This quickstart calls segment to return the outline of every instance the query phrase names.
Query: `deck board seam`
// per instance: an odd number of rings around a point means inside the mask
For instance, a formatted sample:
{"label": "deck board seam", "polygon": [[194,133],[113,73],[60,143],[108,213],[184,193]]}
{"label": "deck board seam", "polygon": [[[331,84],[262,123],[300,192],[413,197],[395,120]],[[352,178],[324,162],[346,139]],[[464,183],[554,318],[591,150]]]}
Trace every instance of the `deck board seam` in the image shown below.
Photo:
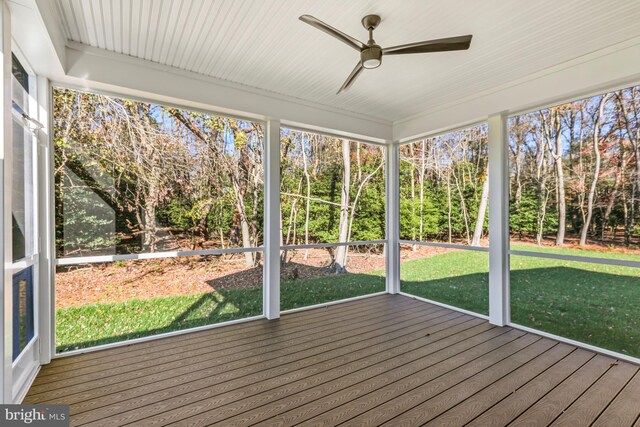
{"label": "deck board seam", "polygon": [[[265,406],[284,399],[291,397],[286,395],[286,397],[282,397],[275,400],[267,402],[257,407],[248,409],[244,411],[233,414],[226,418],[219,421],[223,421],[229,418],[235,417],[252,410]],[[418,350],[423,347],[433,344],[450,337],[449,335],[432,342],[426,343],[424,345],[417,348],[395,356],[393,357],[400,357],[405,354]],[[361,371],[364,369],[368,369],[378,364],[383,363],[388,361],[390,359],[384,359],[366,367],[359,369],[353,370],[355,371],[349,373],[350,375]],[[350,363],[356,362],[359,360],[365,359],[387,351],[389,350],[381,350],[381,351],[367,355],[353,361],[348,362]],[[265,390],[248,397],[251,397],[260,394],[264,392],[277,389],[282,387],[284,385],[280,384],[270,389]],[[320,387],[325,384],[336,380],[335,378],[314,385],[312,388]],[[479,331],[478,333],[473,335],[469,338],[485,333],[495,328],[495,327],[483,331]],[[449,345],[440,349],[434,351],[434,353],[443,349],[461,343],[457,342]],[[323,397],[321,396],[316,399],[309,400],[300,405],[301,406],[305,404],[310,403]],[[468,328],[458,332],[459,333],[463,332],[466,330],[471,329],[480,325],[473,325]],[[445,329],[437,332],[441,332],[460,325],[454,325],[450,327]],[[346,385],[343,389],[344,389],[360,382]],[[335,369],[335,367],[323,372],[325,373]],[[234,403],[235,402],[229,402],[221,407]],[[184,420],[194,417],[191,416],[181,419]],[[473,319],[464,322],[462,323],[466,323],[473,320]],[[293,407],[295,408],[290,408],[291,411],[298,407]],[[463,316],[466,316],[462,313],[459,313]],[[341,389],[335,390],[340,392]],[[306,392],[310,389],[305,389]],[[320,375],[319,374],[312,374],[314,375]],[[220,409],[220,407],[214,409]],[[156,414],[152,415],[155,416]]]}
{"label": "deck board seam", "polygon": [[[62,390],[79,386],[85,384],[96,385],[81,392],[85,393],[93,389],[105,386],[98,381],[108,381],[111,376],[104,376],[97,379],[91,379],[73,384],[37,392],[30,396],[35,397],[50,394],[56,394],[56,390]],[[281,346],[289,342],[293,346],[300,346],[314,342],[318,338],[312,338],[306,339],[306,334],[296,338],[300,341],[294,343],[290,340],[275,342],[270,344],[255,348],[256,350],[265,349],[265,351],[250,355],[244,358],[233,359],[236,361],[251,358],[256,358],[263,354],[267,353],[269,348]],[[203,352],[193,357],[202,357],[203,360],[184,364],[180,366],[195,366],[212,361],[221,356],[215,356],[216,350]],[[446,310],[434,310],[423,313],[416,312],[413,316],[407,318],[406,322],[419,319],[428,316],[443,312],[443,314],[433,319],[447,315]],[[370,323],[360,326],[354,326],[367,321],[352,325],[353,327],[346,330],[341,334],[346,334],[352,332],[357,332],[373,325],[389,323],[389,320],[381,320],[374,324]],[[129,378],[124,378],[119,381],[108,384],[112,385],[131,380]],[[330,344],[328,343],[320,344],[299,351],[307,351],[315,347]],[[177,363],[176,359],[162,363],[165,365]],[[265,359],[245,366],[248,366],[263,362],[270,359]],[[119,371],[115,376],[122,376],[124,373]],[[353,335],[342,338],[347,339],[353,338]],[[232,354],[223,356],[226,358],[231,357]],[[373,334],[373,329],[368,331]],[[57,397],[68,396],[68,394]],[[160,365],[154,365],[155,368]],[[326,338],[330,338],[330,334]],[[272,359],[278,358],[274,356]]]}
{"label": "deck board seam", "polygon": [[41,371],[24,401],[31,403],[70,403],[72,425],[196,424],[201,425],[293,425],[326,422],[341,426],[357,422],[391,425],[402,422],[415,424],[476,425],[486,422],[510,426],[537,416],[546,425],[573,420],[574,415],[592,427],[611,416],[640,427],[640,416],[633,400],[640,376],[640,366],[632,362],[617,374],[614,365],[627,362],[532,332],[510,327],[499,328],[472,315],[404,296],[378,295],[367,298],[285,314],[276,322],[262,319],[184,334],[57,359]]}
{"label": "deck board seam", "polygon": [[[525,383],[518,387],[511,393],[495,402],[490,406],[467,422],[465,425],[469,425],[478,418],[479,418],[499,404],[513,395],[523,388],[535,381],[547,371],[551,369],[576,352],[579,349],[575,347],[572,351],[556,362]],[[561,384],[575,372],[595,357],[595,353],[574,370],[548,392]],[[516,419],[541,399],[548,393],[545,393],[520,412],[514,416],[510,422]]]}
{"label": "deck board seam", "polygon": [[604,372],[587,387],[570,403],[559,412],[553,420],[549,422],[548,427],[554,424],[557,419],[559,418],[574,404],[586,393],[601,379],[612,369],[611,364]]}
{"label": "deck board seam", "polygon": [[[432,399],[472,377],[487,369],[491,368],[498,364],[507,358],[522,351],[527,348],[540,341],[542,338],[538,337],[536,340],[517,350],[513,353],[508,354],[496,361],[479,372],[477,372],[470,376],[461,380],[458,382],[440,391],[435,395],[423,401],[421,401],[415,405],[401,412],[396,414],[391,418],[385,421],[385,424],[388,423],[425,402]],[[526,332],[525,334],[509,342],[499,346],[480,356],[469,362],[471,362],[479,358],[489,354],[500,348],[504,347],[528,335]],[[399,395],[395,396],[386,403],[392,400],[397,399],[406,394],[433,381],[433,379],[404,392]],[[347,422],[355,417],[352,418],[341,423]],[[435,379],[441,377],[441,376],[434,378]],[[366,414],[364,413],[359,415]]]}
{"label": "deck board seam", "polygon": [[[253,342],[226,347],[221,350],[230,350],[237,347],[244,346],[251,346],[254,344],[272,339],[284,338],[290,335],[297,334],[304,336],[313,330],[322,328],[322,324],[318,326],[310,329],[309,331],[302,329],[293,333],[287,333],[271,337]],[[79,374],[67,377],[63,379],[56,379],[43,383],[35,383],[34,386],[44,386],[51,383],[55,383],[62,380],[69,380],[75,378],[79,378],[83,376],[98,373],[104,370],[104,368],[92,371]],[[382,315],[374,314],[376,315],[354,317],[353,320],[361,319],[358,322],[348,324],[351,326],[381,318],[380,319],[389,318],[386,314]],[[197,351],[209,348],[218,348],[214,342],[189,351]],[[415,307],[405,312],[419,312],[422,307]],[[436,310],[430,308],[429,314],[430,313],[445,311],[444,309]],[[108,369],[115,369],[128,366],[126,364],[121,366],[115,366]],[[340,324],[344,322],[344,319],[331,323],[331,324]],[[257,348],[266,347],[274,344],[267,344]],[[45,376],[47,378],[57,374],[58,373]],[[286,338],[290,340],[297,339],[298,337],[293,338]],[[277,344],[283,344],[287,341],[284,341]],[[215,352],[215,351],[203,353],[205,354]],[[95,379],[89,380],[86,382],[94,381]],[[389,312],[388,314],[394,314],[394,312]],[[144,361],[134,362],[137,363],[141,363]],[[38,392],[37,395],[43,392]]]}
{"label": "deck board seam", "polygon": [[[624,390],[627,386],[636,376],[640,376],[640,367],[625,383],[611,399],[607,403],[589,425],[590,427],[597,422],[602,415],[613,403],[616,399]],[[620,363],[620,361],[617,362]]]}
{"label": "deck board seam", "polygon": [[[609,366],[606,370],[591,382],[588,387],[585,387],[585,389],[561,410],[555,416],[547,425],[547,427],[551,426],[559,417],[563,414],[592,387],[597,382],[608,373],[612,366]],[[568,377],[551,390],[550,390],[543,396],[533,405],[529,409],[533,407],[541,400],[548,395],[554,390],[561,385],[573,377],[578,371],[577,369],[573,374]],[[513,420],[509,425],[513,424],[522,415],[527,412],[525,411],[518,417]],[[599,354],[594,354],[594,356],[591,360],[592,360]]]}
{"label": "deck board seam", "polygon": [[[271,369],[280,366],[285,366],[291,363],[317,356],[319,354],[329,353],[340,350],[340,347],[320,353],[315,354],[299,359],[279,365],[273,366],[267,369]],[[229,383],[248,376],[255,374],[255,371],[244,375],[227,380],[220,383],[219,384]],[[440,323],[430,324],[426,325],[423,329],[430,328],[428,327],[436,326],[441,323],[443,323],[447,321],[466,316],[460,312],[460,315],[453,318]],[[311,366],[331,360],[337,357],[341,357],[361,350],[363,349],[358,350],[354,350],[343,355],[330,358],[329,359],[312,364]],[[367,341],[376,337],[371,337],[373,338],[369,338],[357,341],[351,344],[356,344],[360,342]],[[154,390],[148,394],[154,393],[172,387],[168,387],[163,389]],[[384,343],[397,338],[395,337],[388,337],[390,338],[382,342]],[[158,401],[154,401],[153,404],[175,397],[176,396],[172,396],[172,397]],[[129,410],[144,408],[142,407],[146,406],[150,406],[148,405],[144,405],[138,408],[133,408]],[[194,389],[189,391],[191,392],[196,391],[201,389]],[[436,317],[438,318],[431,319],[432,321],[447,314],[440,316]],[[383,336],[388,335],[385,333],[378,336]],[[295,371],[302,369],[306,369],[304,368],[299,368],[293,371]],[[84,411],[77,414],[89,412],[88,411]],[[227,391],[231,391],[236,389],[225,390]],[[109,406],[110,405],[106,405],[102,407]],[[367,346],[366,348],[370,347],[372,346]],[[474,319],[469,319],[470,321]],[[242,369],[241,367],[237,369]],[[98,407],[94,409],[99,409]],[[197,401],[193,401],[192,403]],[[262,363],[258,362],[256,363]],[[378,344],[373,344],[376,345]],[[252,365],[247,365],[250,366]],[[198,380],[193,380],[196,381]],[[241,388],[243,387],[238,387]]]}
{"label": "deck board seam", "polygon": [[[257,336],[261,336],[267,333],[274,331],[279,327],[287,326],[289,325],[283,325],[282,320],[278,320],[279,324],[269,322],[266,324],[256,327],[255,335],[240,337],[227,341],[232,342]],[[389,306],[389,303],[381,302],[379,304],[371,305],[373,306],[360,309],[354,312],[346,312],[341,314],[336,321],[331,324],[336,323],[338,319],[347,318],[355,318],[365,316],[369,313],[372,308]],[[176,344],[193,341],[194,343],[205,342],[215,338],[214,336],[203,336],[197,338],[176,340],[165,344],[170,348],[174,348]],[[55,369],[60,365],[54,361],[53,364],[49,370],[44,371],[42,376],[47,377],[55,374],[58,372],[49,372],[50,369]],[[295,333],[303,331],[309,328],[300,327],[298,328],[294,323],[293,330],[287,331],[290,333]],[[420,307],[417,305],[402,301],[397,301],[393,304],[395,305],[409,306]],[[311,324],[317,324],[314,329],[322,326],[321,324],[325,317],[324,316]],[[71,367],[75,364],[73,363],[66,363],[60,366]],[[164,347],[150,352],[153,353],[164,351]],[[259,329],[264,326],[269,327],[269,331],[261,330]],[[229,331],[229,337],[239,334]],[[169,340],[175,337],[170,337],[168,338],[163,338],[160,340]],[[118,360],[125,360],[132,357],[137,357],[136,355]],[[93,358],[87,361],[96,360]],[[142,349],[140,353],[145,352]],[[139,350],[131,350],[136,352]],[[113,357],[113,355],[105,357]],[[183,336],[178,337],[183,339]],[[81,355],[75,357],[81,357]],[[64,359],[58,359],[62,361]]]}
{"label": "deck board seam", "polygon": [[[500,335],[488,338],[485,340],[465,349],[458,353],[448,357],[451,358],[460,354],[471,350],[477,347],[514,330],[516,330],[512,328],[505,329]],[[464,363],[469,363],[497,349],[509,344],[518,339],[526,335],[526,332],[521,335],[497,347],[490,349],[486,352]],[[382,388],[398,382],[408,377],[445,361],[445,360],[437,362],[436,364],[428,366],[418,371],[413,372],[386,384]],[[331,408],[321,413],[300,421],[300,423],[309,421],[320,416],[329,411],[348,404],[352,401],[345,401],[339,405]],[[464,366],[464,365],[458,365],[443,373],[429,380],[428,382],[432,381],[454,370]],[[354,386],[384,374],[384,372],[373,377],[348,385],[348,387]],[[376,391],[381,387],[379,387],[366,393],[358,396],[354,400],[368,395]],[[455,343],[436,351],[440,351],[447,348],[460,343]],[[277,414],[268,419],[276,417],[283,414]],[[304,403],[306,404],[319,399],[315,399]],[[487,332],[486,330],[476,335],[476,336]],[[423,383],[413,388],[416,388],[426,383]],[[428,356],[427,355],[415,360],[418,360]],[[405,365],[401,365],[393,369],[399,368]],[[342,422],[347,422],[351,419]],[[413,361],[408,363],[413,363]],[[407,391],[414,390],[412,389]],[[357,416],[362,414],[358,414]]]}
{"label": "deck board seam", "polygon": [[[537,358],[541,357],[555,348],[561,343],[555,341],[552,346],[543,351],[532,358],[515,367],[508,372],[492,381],[476,391],[475,393],[443,411],[438,415],[422,423],[421,427],[433,421],[446,412],[464,403],[467,399],[476,395],[513,373],[536,360]],[[460,384],[471,379],[489,369],[490,367],[476,373],[470,377],[462,381]],[[545,369],[545,371],[572,353],[570,352],[554,363]],[[424,401],[420,405],[438,396],[437,395]],[[526,347],[513,354],[514,355],[526,349]],[[531,344],[539,343],[541,340]],[[446,389],[443,393],[447,391]]]}

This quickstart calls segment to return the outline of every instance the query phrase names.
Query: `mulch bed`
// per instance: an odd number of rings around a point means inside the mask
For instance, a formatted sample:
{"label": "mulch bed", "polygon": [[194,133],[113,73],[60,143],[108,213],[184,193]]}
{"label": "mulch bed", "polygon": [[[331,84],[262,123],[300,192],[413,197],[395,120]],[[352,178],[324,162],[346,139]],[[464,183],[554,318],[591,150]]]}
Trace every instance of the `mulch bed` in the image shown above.
{"label": "mulch bed", "polygon": [[[256,267],[246,267],[243,254],[229,254],[161,259],[124,261],[100,264],[89,264],[58,267],[56,277],[56,308],[62,308],[93,303],[105,303],[124,302],[129,300],[203,293],[226,289],[254,288],[262,286],[263,269],[260,257]],[[287,251],[287,263],[281,269],[282,280],[304,279],[334,274],[329,249]],[[349,272],[357,274],[383,270],[385,266],[385,258],[381,252],[357,252],[351,247],[347,264]],[[402,245],[401,262],[428,257],[452,251],[448,248]],[[605,251],[609,248],[596,245],[590,245],[584,249]],[[576,242],[568,238],[566,248],[577,248]],[[524,241],[518,244],[536,244]],[[482,245],[487,246],[488,242],[483,241]],[[550,241],[544,245],[554,244]]]}
{"label": "mulch bed", "polygon": [[[260,258],[256,267],[246,267],[243,254],[234,254],[221,256],[200,256],[165,259],[139,260],[124,261],[100,264],[88,264],[58,267],[56,277],[56,308],[63,308],[93,303],[103,303],[124,302],[133,299],[141,299],[202,293],[231,288],[250,288],[262,286],[263,267]],[[281,270],[281,277],[285,280],[304,279],[334,274],[330,264],[331,260],[330,252],[326,249],[311,249],[305,250],[287,251],[287,263]],[[347,264],[349,273],[365,273],[385,269],[385,259],[382,253],[362,253],[351,250]],[[426,257],[450,251],[444,248],[416,246],[415,251],[408,247],[402,250],[402,261]]]}

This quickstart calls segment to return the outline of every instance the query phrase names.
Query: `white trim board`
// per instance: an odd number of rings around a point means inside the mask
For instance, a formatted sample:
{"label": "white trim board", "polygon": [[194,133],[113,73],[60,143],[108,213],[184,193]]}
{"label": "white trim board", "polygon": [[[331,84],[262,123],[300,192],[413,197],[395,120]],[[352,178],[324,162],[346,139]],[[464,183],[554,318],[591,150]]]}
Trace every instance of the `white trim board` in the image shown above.
{"label": "white trim board", "polygon": [[128,346],[132,344],[155,340],[196,332],[242,323],[263,319],[266,318],[262,315],[250,317],[223,322],[191,328],[159,334],[151,335],[143,337],[111,343],[103,345],[68,351],[60,353],[55,353],[52,358],[59,358],[71,356],[113,348]]}
{"label": "white trim board", "polygon": [[426,242],[406,240],[401,240],[398,242],[402,245],[407,245],[426,246],[446,248],[452,249],[467,250],[477,251],[484,252],[489,252],[489,247],[474,246],[470,245],[455,244],[434,242]]}
{"label": "white trim board", "polygon": [[160,102],[154,99],[146,97],[131,95],[124,95],[121,93],[83,87],[80,85],[74,84],[53,82],[52,89],[67,89],[84,93],[106,96],[114,98],[119,98],[144,103],[155,104],[164,107],[174,108],[214,116],[218,116],[231,119],[250,122],[266,126],[267,121],[262,119],[248,116],[234,115],[227,112],[219,111],[191,106],[188,106],[183,103]]}
{"label": "white trim board", "polygon": [[586,256],[573,255],[538,252],[534,251],[509,250],[509,255],[543,258],[568,261],[586,263],[611,265],[635,268],[640,268],[640,262],[628,260],[620,259],[603,258]]}
{"label": "white trim board", "polygon": [[109,255],[91,255],[83,257],[56,258],[55,265],[68,265],[90,263],[99,263],[130,260],[143,260],[165,258],[171,258],[191,256],[214,255],[230,254],[252,252],[263,252],[264,247],[254,247],[250,248],[234,248],[220,249],[185,251],[154,252],[135,254]]}
{"label": "white trim board", "polygon": [[594,352],[599,353],[625,361],[640,365],[640,358],[638,358],[613,351],[581,342],[535,329],[510,322],[505,326],[507,326],[537,335],[555,340],[564,343],[589,350]]}
{"label": "white trim board", "polygon": [[280,249],[281,251],[288,250],[305,249],[322,248],[326,248],[346,246],[352,246],[375,245],[386,244],[388,240],[374,240],[372,241],[356,241],[346,242],[324,243],[311,244],[293,245],[289,245],[281,246]]}
{"label": "white trim board", "polygon": [[467,310],[454,306],[428,299],[404,292],[401,291],[397,293],[399,295],[417,300],[423,302],[431,304],[452,310],[458,312],[480,318],[488,321],[489,317],[485,315]]}
{"label": "white trim board", "polygon": [[445,129],[441,129],[433,132],[428,132],[418,137],[402,141],[396,143],[400,146],[416,143],[421,143],[423,140],[440,136],[442,136],[449,133],[466,130],[481,126],[488,126],[488,121],[486,117],[482,120],[478,121],[469,123],[459,124],[455,124],[451,127]]}
{"label": "white trim board", "polygon": [[241,85],[132,57],[68,41],[66,49],[66,76],[59,78],[61,83],[96,90],[119,93],[125,96],[137,96],[162,102],[215,111],[236,116],[243,116],[260,120],[279,119],[287,125],[312,129],[319,132],[336,134],[344,137],[381,143],[392,138],[392,123],[386,120],[317,104],[256,88]]}
{"label": "white trim board", "polygon": [[333,301],[307,306],[290,309],[279,312],[282,315],[290,314],[298,312],[321,308],[353,301],[382,295],[387,294],[386,290],[381,292],[373,293],[354,297]]}
{"label": "white trim board", "polygon": [[625,86],[629,86],[640,81],[640,36],[565,62],[525,77],[485,91],[473,94],[466,98],[402,120],[395,121],[393,125],[394,140],[402,142],[420,138],[424,135],[437,133],[452,128],[483,121],[490,115],[504,112],[512,114],[543,106],[552,105]]}

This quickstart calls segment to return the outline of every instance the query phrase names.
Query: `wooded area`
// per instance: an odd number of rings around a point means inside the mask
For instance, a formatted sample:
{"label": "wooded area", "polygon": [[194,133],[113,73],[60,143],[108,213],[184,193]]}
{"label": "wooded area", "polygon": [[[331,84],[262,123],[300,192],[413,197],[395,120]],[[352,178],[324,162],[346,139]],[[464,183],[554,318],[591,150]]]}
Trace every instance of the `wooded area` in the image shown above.
{"label": "wooded area", "polygon": [[[56,185],[56,239],[59,256],[73,256],[261,246],[263,231],[263,127],[258,123],[67,89],[54,90]],[[541,244],[571,244],[637,248],[640,236],[640,99],[638,86],[510,118],[510,228],[513,239]],[[289,129],[281,129],[281,155],[282,245],[383,239],[385,234],[384,149],[378,146]],[[487,245],[488,180],[487,125],[480,125],[401,146],[401,233],[403,239],[444,241],[478,245]],[[345,270],[346,246],[335,248],[336,272]],[[247,266],[257,263],[256,253],[246,253]]]}
{"label": "wooded area", "polygon": [[[54,93],[54,128],[56,175],[56,238],[59,257],[109,253],[132,253],[184,249],[199,249],[260,246],[262,237],[263,185],[263,129],[259,124],[196,112],[66,89],[56,89]],[[255,254],[246,253],[247,263],[255,263]]]}
{"label": "wooded area", "polygon": [[[640,236],[640,87],[633,87],[513,117],[509,121],[510,175],[510,230],[513,241],[560,246],[567,244],[608,248],[638,249]],[[422,140],[401,147],[401,233],[403,239],[423,241],[430,240],[479,245],[487,234],[488,184],[487,127],[483,125]]]}
{"label": "wooded area", "polygon": [[485,124],[471,128],[452,132],[400,146],[400,195],[401,239],[417,241],[439,241],[480,245],[482,237],[486,237],[487,226],[488,184],[487,174],[488,158],[487,133],[488,129]]}
{"label": "wooded area", "polygon": [[[385,239],[384,149],[378,146],[305,132],[284,129],[282,133],[281,156],[281,188],[283,245],[344,242]],[[348,246],[339,246],[334,252],[335,272],[345,272]],[[282,257],[287,261],[288,257],[286,250]]]}
{"label": "wooded area", "polygon": [[[263,127],[258,123],[67,89],[54,90],[54,130],[56,177],[56,238],[58,257],[249,247],[263,245]],[[512,244],[577,246],[573,248],[537,248],[559,254],[598,256],[608,249],[639,253],[640,233],[639,88],[628,89],[514,117],[509,120],[510,178],[510,224]],[[385,239],[385,147],[291,129],[281,129],[281,152],[282,306],[292,308],[384,291],[384,245],[340,246],[331,248],[293,249],[296,245]],[[260,314],[262,303],[262,268],[259,250],[243,254],[57,266],[59,348],[67,350]],[[488,128],[484,124],[400,146],[401,239],[488,246]],[[488,308],[488,259],[485,253],[412,247],[402,255],[402,290],[483,314]],[[616,349],[620,339],[601,341],[546,326],[562,315],[548,304],[561,294],[556,287],[574,277],[614,299],[635,295],[634,271],[626,275],[607,270],[610,266],[584,264],[600,275],[583,276],[561,264],[537,263],[537,258],[525,257],[519,272],[512,269],[515,312],[538,321],[527,325]],[[579,305],[575,329],[607,337],[611,328],[626,328],[634,310],[618,311],[622,319],[609,319],[609,307],[592,296]],[[587,308],[599,318],[588,329],[579,322]],[[542,313],[550,313],[548,323],[540,323]]]}
{"label": "wooded area", "polygon": [[[54,128],[56,179],[56,239],[59,257],[238,247],[259,247],[263,242],[263,130],[261,124],[197,112],[67,89],[54,89]],[[384,239],[384,152],[382,148],[348,140],[283,129],[281,149],[283,245]],[[346,271],[347,247],[338,247],[334,252],[337,273]],[[246,263],[249,267],[257,262],[256,253],[245,253]]]}
{"label": "wooded area", "polygon": [[512,235],[518,238],[529,238],[540,244],[547,240],[559,247],[567,243],[576,243],[581,246],[594,244],[637,249],[640,242],[640,132],[640,87],[633,87],[510,118],[511,182],[510,190],[511,214],[510,224]]}

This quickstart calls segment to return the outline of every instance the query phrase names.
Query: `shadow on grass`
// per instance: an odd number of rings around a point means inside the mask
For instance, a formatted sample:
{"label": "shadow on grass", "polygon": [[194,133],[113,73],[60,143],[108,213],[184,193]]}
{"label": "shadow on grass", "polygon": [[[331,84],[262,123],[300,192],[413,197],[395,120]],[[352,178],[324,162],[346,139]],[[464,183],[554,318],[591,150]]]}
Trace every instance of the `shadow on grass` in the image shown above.
{"label": "shadow on grass", "polygon": [[[219,281],[211,280],[212,291],[203,294],[166,297],[105,304],[94,304],[57,310],[57,351],[61,352],[107,344],[249,317],[262,314],[262,286],[247,287],[215,288]],[[368,274],[332,274],[322,267],[301,266],[305,271],[306,278],[285,280],[286,274],[281,283],[281,309],[285,310],[379,292],[385,289],[384,272]],[[255,281],[257,270],[262,273],[262,266],[225,276],[225,283],[239,283],[250,279]],[[296,267],[289,265],[289,271]]]}
{"label": "shadow on grass", "polygon": [[[512,270],[510,278],[511,288],[511,316],[514,323],[637,357],[640,355],[640,277],[599,272],[591,270],[558,266],[554,267]],[[408,293],[487,315],[488,299],[488,276],[485,272],[423,281],[402,281],[402,291]]]}
{"label": "shadow on grass", "polygon": [[[125,302],[92,304],[56,310],[56,329],[57,351],[60,352],[91,347],[202,326],[260,315],[262,311],[262,286],[215,289],[218,280],[206,281],[212,288],[212,292],[190,295],[183,295],[146,299],[138,299]],[[245,283],[249,279],[253,280],[257,274],[262,275],[262,266],[224,276],[226,283]]]}

